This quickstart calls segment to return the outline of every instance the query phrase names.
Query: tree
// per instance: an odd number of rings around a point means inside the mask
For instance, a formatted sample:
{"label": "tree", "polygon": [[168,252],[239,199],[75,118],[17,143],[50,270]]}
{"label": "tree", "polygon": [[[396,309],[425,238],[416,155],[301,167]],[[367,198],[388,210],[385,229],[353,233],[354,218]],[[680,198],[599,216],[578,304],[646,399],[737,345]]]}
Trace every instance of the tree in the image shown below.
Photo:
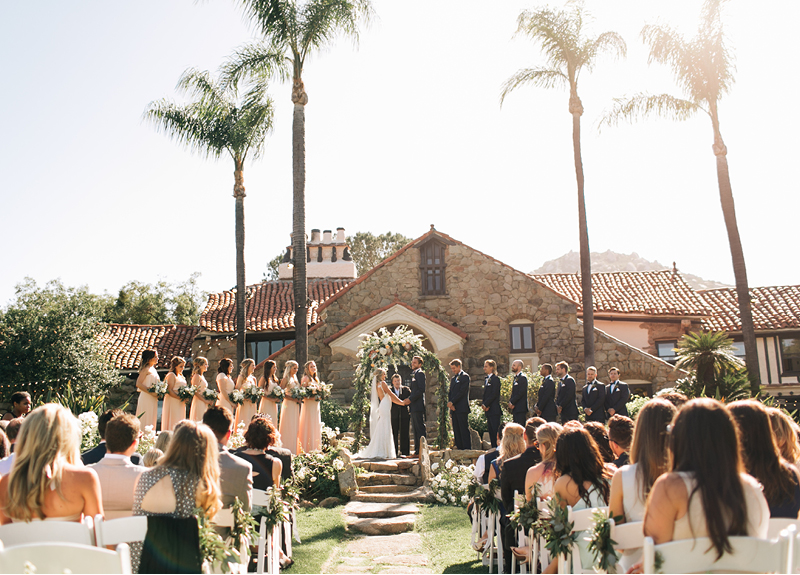
{"label": "tree", "polygon": [[148,284],[131,280],[120,289],[116,298],[107,297],[109,300],[103,315],[104,322],[113,323],[141,324],[145,325],[160,324],[168,324],[197,325],[205,296],[196,283],[201,273],[195,272],[185,281],[175,285],[162,281],[155,284]]}
{"label": "tree", "polygon": [[266,135],[272,130],[273,104],[267,93],[267,84],[265,79],[254,82],[240,98],[236,87],[219,83],[212,79],[209,73],[188,68],[183,74],[178,84],[178,90],[196,99],[192,103],[179,105],[165,99],[151,103],[145,115],[156,127],[192,150],[208,157],[218,158],[226,151],[234,161],[235,235],[236,254],[237,354],[237,365],[245,358],[246,312],[246,297],[244,247],[245,236],[244,217],[244,207],[245,187],[243,182],[244,164],[249,154],[256,159],[263,153]]}
{"label": "tree", "polygon": [[0,315],[0,379],[12,392],[17,385],[21,391],[37,381],[41,384],[30,386],[33,393],[42,393],[47,390],[60,393],[70,381],[74,389],[100,395],[122,380],[110,364],[97,337],[105,327],[101,320],[105,303],[103,298],[90,294],[87,287],[72,288],[64,286],[59,280],[52,281],[40,288],[32,278],[27,278],[15,288],[15,299]]}
{"label": "tree", "polygon": [[238,52],[225,67],[225,76],[232,85],[251,73],[261,78],[285,75],[284,63],[288,61],[292,70],[292,86],[291,99],[294,105],[292,132],[293,170],[293,286],[295,303],[296,359],[301,366],[306,362],[308,323],[301,318],[307,318],[307,280],[306,273],[307,253],[305,229],[305,108],[308,100],[302,77],[304,64],[309,53],[329,47],[340,33],[358,40],[358,21],[371,15],[370,0],[310,0],[303,2],[296,0],[240,0],[246,13],[265,36],[265,41],[249,45]]}
{"label": "tree", "polygon": [[576,4],[569,10],[554,10],[546,7],[522,12],[518,19],[518,34],[524,34],[534,41],[539,43],[547,59],[547,66],[521,69],[505,82],[501,97],[501,103],[510,92],[523,85],[530,84],[544,88],[569,87],[569,112],[572,116],[573,152],[577,184],[580,257],[584,338],[584,365],[594,365],[594,333],[590,254],[584,192],[584,176],[581,151],[580,122],[584,109],[578,93],[578,78],[583,69],[591,71],[599,54],[605,51],[617,56],[626,56],[626,43],[616,32],[605,32],[594,38],[584,36],[583,25],[588,15],[580,4]]}
{"label": "tree", "polygon": [[359,232],[346,238],[352,258],[356,265],[357,273],[360,275],[371,269],[390,256],[412,240],[401,234],[388,232],[377,236],[369,232]]}
{"label": "tree", "polygon": [[694,373],[694,397],[704,392],[706,396],[714,397],[716,393],[726,396],[730,395],[727,390],[740,379],[743,363],[735,354],[732,340],[723,332],[695,332],[683,336],[676,349],[677,358],[676,368],[683,369]]}
{"label": "tree", "polygon": [[751,383],[751,393],[756,394],[760,387],[758,355],[745,262],[737,222],[727,160],[727,150],[720,132],[718,108],[722,96],[729,92],[734,81],[732,55],[726,46],[721,15],[723,0],[705,0],[697,35],[689,41],[669,26],[646,25],[641,32],[642,40],[650,46],[649,63],[656,62],[669,66],[672,70],[676,81],[686,97],[681,98],[668,94],[652,95],[640,93],[630,98],[616,98],[613,108],[601,121],[601,125],[616,125],[621,119],[633,120],[650,116],[661,116],[676,120],[685,120],[702,111],[710,117],[714,141],[712,147],[715,156],[720,200],[730,247],[745,349],[745,357]]}

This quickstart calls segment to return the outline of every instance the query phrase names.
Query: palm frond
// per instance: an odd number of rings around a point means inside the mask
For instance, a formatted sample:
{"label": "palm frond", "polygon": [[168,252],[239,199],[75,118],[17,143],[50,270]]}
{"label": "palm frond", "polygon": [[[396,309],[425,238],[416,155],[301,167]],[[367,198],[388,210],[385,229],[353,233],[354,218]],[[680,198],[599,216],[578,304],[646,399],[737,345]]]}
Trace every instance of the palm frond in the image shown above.
{"label": "palm frond", "polygon": [[369,22],[374,15],[370,2],[366,0],[311,0],[300,8],[299,28],[301,32],[299,36],[300,55],[304,59],[310,50],[323,48],[331,44],[337,36],[341,35],[352,38],[356,44],[359,38],[359,21]]}
{"label": "palm frond", "polygon": [[181,76],[176,87],[179,91],[191,97],[197,97],[201,103],[207,106],[217,106],[224,107],[227,103],[223,88],[212,79],[209,71],[204,71],[194,68],[188,68]]}
{"label": "palm frond", "polygon": [[226,88],[236,89],[241,81],[248,77],[261,81],[268,79],[275,79],[281,81],[290,80],[289,61],[286,56],[286,46],[275,38],[270,42],[254,42],[238,48],[226,61],[220,68],[220,83]]}
{"label": "palm frond", "polygon": [[204,117],[198,114],[196,108],[185,106],[180,106],[166,99],[163,99],[149,103],[143,118],[154,125],[158,131],[165,133],[172,139],[205,157],[211,157],[218,158],[225,147],[225,142],[220,138],[213,124]]}
{"label": "palm frond", "polygon": [[518,71],[507,80],[503,85],[500,101],[502,107],[505,98],[510,92],[523,85],[530,84],[548,89],[557,86],[563,86],[568,85],[569,81],[567,77],[561,70],[549,68],[527,68]]}
{"label": "palm frond", "polygon": [[278,39],[282,42],[290,43],[297,23],[297,9],[296,2],[292,0],[239,0],[239,4],[243,7],[246,16],[255,22],[261,32],[265,37]]}
{"label": "palm frond", "polygon": [[616,32],[610,31],[599,34],[592,43],[592,57],[602,52],[608,52],[613,56],[619,58],[625,58],[627,55],[627,47],[623,37]]}
{"label": "palm frond", "polygon": [[604,113],[599,122],[598,130],[605,126],[616,126],[622,121],[632,122],[654,116],[677,120],[685,120],[691,117],[699,110],[704,110],[699,104],[667,94],[653,95],[640,93],[628,98],[617,98],[613,100],[614,104],[611,110]]}
{"label": "palm frond", "polygon": [[578,45],[574,27],[570,25],[568,17],[563,10],[555,11],[549,8],[542,8],[530,11],[523,11],[518,18],[518,27],[517,34],[523,33],[533,40],[539,42],[550,66],[554,68],[565,68],[569,76],[569,69],[574,70],[574,63],[571,67],[570,54],[576,54],[578,50]]}

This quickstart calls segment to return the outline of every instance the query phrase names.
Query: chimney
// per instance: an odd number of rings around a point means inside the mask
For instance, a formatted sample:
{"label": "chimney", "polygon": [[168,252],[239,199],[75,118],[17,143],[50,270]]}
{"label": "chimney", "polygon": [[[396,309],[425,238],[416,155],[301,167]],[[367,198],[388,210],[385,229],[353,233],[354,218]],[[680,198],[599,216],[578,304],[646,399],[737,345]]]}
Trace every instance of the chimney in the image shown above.
{"label": "chimney", "polygon": [[338,227],[337,230],[336,243],[339,244],[344,244],[345,242],[345,229],[342,227]]}
{"label": "chimney", "polygon": [[331,230],[324,230],[323,234],[322,243],[326,245],[332,244],[331,243],[332,239],[331,238],[331,234],[332,234]]}
{"label": "chimney", "polygon": [[320,230],[318,229],[312,229],[311,232],[311,239],[309,243],[314,244],[319,243],[320,241]]}

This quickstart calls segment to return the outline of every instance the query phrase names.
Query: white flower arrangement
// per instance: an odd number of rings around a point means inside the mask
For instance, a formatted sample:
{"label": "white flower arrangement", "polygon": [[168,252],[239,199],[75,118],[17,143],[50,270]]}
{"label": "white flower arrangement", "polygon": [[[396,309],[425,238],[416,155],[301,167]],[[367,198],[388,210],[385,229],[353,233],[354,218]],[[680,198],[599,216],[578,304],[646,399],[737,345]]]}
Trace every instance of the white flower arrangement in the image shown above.
{"label": "white flower arrangement", "polygon": [[82,413],[78,416],[81,432],[81,450],[82,452],[92,448],[99,443],[98,421],[98,417],[96,413],[90,411]]}
{"label": "white flower arrangement", "polygon": [[168,389],[168,384],[164,381],[154,381],[150,388],[151,392],[155,393],[158,397],[158,399],[162,399],[166,396]]}
{"label": "white flower arrangement", "polygon": [[240,421],[236,429],[232,434],[228,444],[229,449],[234,450],[244,446],[246,442],[244,438],[244,434],[246,430],[247,425],[244,421]]}
{"label": "white flower arrangement", "polygon": [[245,399],[244,393],[240,390],[235,389],[229,393],[228,397],[231,403],[237,405],[242,405]]}
{"label": "white flower arrangement", "polygon": [[156,434],[154,426],[150,425],[144,427],[144,429],[137,448],[137,452],[143,456],[148,451],[155,446],[156,438]]}
{"label": "white flower arrangement", "polygon": [[264,396],[263,390],[256,385],[251,382],[249,382],[242,387],[241,392],[246,400],[256,403]]}
{"label": "white flower arrangement", "polygon": [[468,490],[473,477],[474,469],[474,465],[461,465],[455,464],[452,460],[448,460],[444,464],[440,466],[435,463],[430,467],[433,472],[440,470],[440,474],[434,475],[431,479],[431,486],[434,492],[435,499],[440,503],[446,505],[461,506],[465,507],[469,502]]}

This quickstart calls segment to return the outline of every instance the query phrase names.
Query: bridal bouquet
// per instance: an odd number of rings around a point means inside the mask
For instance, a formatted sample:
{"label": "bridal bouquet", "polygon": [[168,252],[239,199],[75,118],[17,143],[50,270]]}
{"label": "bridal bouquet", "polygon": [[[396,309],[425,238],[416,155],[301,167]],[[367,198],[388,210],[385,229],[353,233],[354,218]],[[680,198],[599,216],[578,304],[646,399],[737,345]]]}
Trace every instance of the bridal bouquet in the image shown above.
{"label": "bridal bouquet", "polygon": [[314,384],[307,388],[308,397],[319,401],[327,399],[331,396],[332,384],[326,384],[322,382],[318,385]]}
{"label": "bridal bouquet", "polygon": [[307,388],[299,387],[300,386],[291,388],[288,392],[288,396],[293,399],[300,400],[304,399],[308,397],[308,393]]}
{"label": "bridal bouquet", "polygon": [[245,399],[244,393],[240,390],[235,389],[229,393],[228,397],[231,403],[237,405],[242,405]]}
{"label": "bridal bouquet", "polygon": [[215,390],[207,388],[202,393],[202,397],[207,401],[215,401],[219,398],[219,393]]}
{"label": "bridal bouquet", "polygon": [[163,400],[167,394],[168,390],[168,384],[164,381],[155,381],[150,388],[153,393],[157,394],[159,400]]}
{"label": "bridal bouquet", "polygon": [[272,399],[276,401],[282,401],[285,396],[283,389],[277,385],[273,385],[270,389],[264,396],[269,399]]}
{"label": "bridal bouquet", "polygon": [[196,387],[192,386],[183,386],[177,389],[176,393],[181,401],[187,401],[193,398],[196,391]]}
{"label": "bridal bouquet", "polygon": [[243,386],[241,390],[243,394],[245,399],[257,404],[258,402],[264,394],[263,390],[256,385],[252,383],[248,383]]}

